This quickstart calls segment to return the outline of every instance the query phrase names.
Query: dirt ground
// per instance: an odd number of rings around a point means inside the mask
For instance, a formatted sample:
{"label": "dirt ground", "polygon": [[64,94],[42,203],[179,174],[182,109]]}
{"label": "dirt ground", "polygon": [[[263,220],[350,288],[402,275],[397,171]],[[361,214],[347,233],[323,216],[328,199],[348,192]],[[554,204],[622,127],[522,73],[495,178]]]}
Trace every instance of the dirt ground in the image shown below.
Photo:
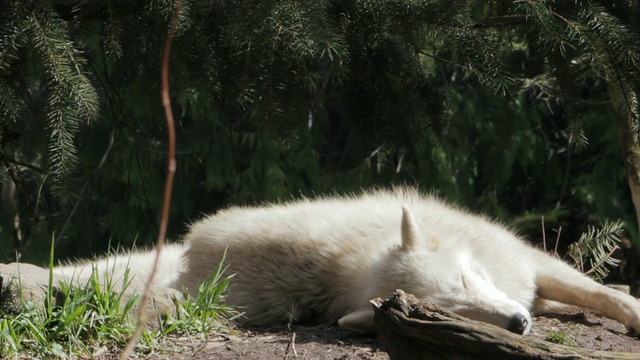
{"label": "dirt ground", "polygon": [[322,325],[313,327],[292,326],[290,330],[284,327],[267,329],[238,329],[240,333],[226,337],[219,337],[208,341],[199,349],[194,352],[160,356],[154,358],[157,359],[178,360],[185,359],[195,359],[199,360],[212,359],[253,359],[257,360],[276,359],[314,359],[367,360],[388,359],[387,355],[378,345],[375,337],[361,335],[333,326]]}
{"label": "dirt ground", "polygon": [[640,360],[640,337],[630,334],[623,325],[613,320],[597,315],[589,313],[576,313],[574,314],[551,315],[535,317],[533,327],[530,336],[544,340],[549,340],[550,333],[561,333],[565,334],[568,341],[567,345],[595,350],[637,353]]}
{"label": "dirt ground", "polygon": [[[191,347],[196,349],[176,354],[154,355],[148,358],[170,360],[194,359],[198,360],[211,359],[244,359],[248,360],[297,359],[369,360],[388,359],[387,355],[374,338],[360,335],[332,326],[309,327],[295,326],[289,330],[285,328],[257,329],[239,329],[236,334],[215,337]],[[560,338],[567,345],[597,350],[637,353],[640,360],[640,339],[629,335],[621,324],[597,315],[577,313],[553,316],[535,317],[533,331],[529,336],[545,340],[549,339],[550,333],[556,340]],[[175,339],[178,343],[185,340]]]}

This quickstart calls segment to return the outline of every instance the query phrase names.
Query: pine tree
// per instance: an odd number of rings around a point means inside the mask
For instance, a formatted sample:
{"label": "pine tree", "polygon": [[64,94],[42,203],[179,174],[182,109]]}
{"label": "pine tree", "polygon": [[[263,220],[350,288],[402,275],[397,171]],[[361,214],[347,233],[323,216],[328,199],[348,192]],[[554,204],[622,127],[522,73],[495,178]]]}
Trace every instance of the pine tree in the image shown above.
{"label": "pine tree", "polygon": [[[506,219],[526,211],[544,211],[559,205],[591,206],[613,217],[628,213],[624,199],[608,199],[606,186],[618,189],[623,168],[608,169],[615,160],[616,136],[622,140],[631,187],[638,183],[633,152],[637,144],[637,89],[638,6],[632,3],[577,1],[573,2],[333,0],[287,1],[221,2],[185,1],[173,46],[170,73],[174,107],[178,120],[178,169],[170,229],[173,234],[183,231],[185,221],[229,203],[245,203],[327,192],[348,192],[367,186],[394,183],[413,183],[455,201]],[[0,113],[2,162],[11,183],[20,185],[14,197],[20,204],[22,226],[33,228],[30,237],[48,242],[53,231],[63,237],[57,242],[72,252],[74,239],[84,239],[88,251],[100,251],[110,241],[126,245],[154,238],[163,180],[162,173],[166,146],[159,95],[160,55],[173,6],[173,1],[128,2],[22,1],[4,1],[0,23]],[[606,119],[615,112],[620,135]],[[13,225],[1,224],[4,239]]]}

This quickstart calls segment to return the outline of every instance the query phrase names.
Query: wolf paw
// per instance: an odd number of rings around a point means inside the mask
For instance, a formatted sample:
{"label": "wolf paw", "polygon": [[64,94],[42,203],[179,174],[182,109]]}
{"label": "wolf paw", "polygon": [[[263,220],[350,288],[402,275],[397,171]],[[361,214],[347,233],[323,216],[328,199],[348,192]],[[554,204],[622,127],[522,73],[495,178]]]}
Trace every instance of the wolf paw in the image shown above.
{"label": "wolf paw", "polygon": [[634,321],[633,319],[626,327],[631,336],[640,337],[640,311],[638,311],[638,314],[633,316]]}
{"label": "wolf paw", "polygon": [[371,309],[361,309],[348,313],[338,320],[338,324],[342,327],[351,330],[363,333],[371,333],[375,332],[374,321],[374,311]]}

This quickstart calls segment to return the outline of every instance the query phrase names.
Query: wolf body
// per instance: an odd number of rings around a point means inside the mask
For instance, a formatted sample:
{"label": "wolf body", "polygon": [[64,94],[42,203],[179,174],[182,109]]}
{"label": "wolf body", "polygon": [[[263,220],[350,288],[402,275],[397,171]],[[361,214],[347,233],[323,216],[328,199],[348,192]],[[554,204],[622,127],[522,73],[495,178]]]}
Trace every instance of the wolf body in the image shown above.
{"label": "wolf body", "polygon": [[[503,227],[482,217],[454,208],[431,196],[426,196],[413,189],[398,188],[370,192],[357,196],[308,199],[256,207],[232,207],[193,223],[182,245],[171,245],[165,253],[155,286],[185,289],[193,294],[224,257],[228,273],[235,275],[228,293],[227,303],[238,307],[246,315],[240,320],[249,325],[269,325],[291,321],[337,323],[344,327],[363,332],[373,331],[373,312],[369,299],[387,297],[392,290],[399,289],[469,318],[494,324],[518,333],[527,334],[531,328],[531,313],[555,311],[562,303],[592,309],[640,333],[640,302],[628,295],[596,283],[563,262],[532,247]],[[127,262],[133,274],[146,278],[153,252],[136,254]],[[124,269],[124,259],[98,261],[98,269]],[[57,272],[68,274],[86,271],[87,265],[56,268]]]}

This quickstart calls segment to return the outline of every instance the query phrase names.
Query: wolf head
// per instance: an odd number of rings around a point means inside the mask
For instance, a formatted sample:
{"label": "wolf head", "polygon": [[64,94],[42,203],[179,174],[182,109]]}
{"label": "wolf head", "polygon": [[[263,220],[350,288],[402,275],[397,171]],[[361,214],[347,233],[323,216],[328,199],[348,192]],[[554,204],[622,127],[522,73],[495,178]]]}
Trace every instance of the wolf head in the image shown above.
{"label": "wolf head", "polygon": [[[403,207],[401,234],[401,246],[392,253],[387,274],[394,277],[390,282],[423,300],[468,318],[493,324],[520,334],[527,334],[530,330],[532,321],[529,311],[520,303],[510,298],[495,285],[485,266],[474,259],[470,251],[462,246],[456,247],[450,244],[442,244],[436,235],[421,230],[408,207]],[[453,238],[446,241],[456,242]]]}

